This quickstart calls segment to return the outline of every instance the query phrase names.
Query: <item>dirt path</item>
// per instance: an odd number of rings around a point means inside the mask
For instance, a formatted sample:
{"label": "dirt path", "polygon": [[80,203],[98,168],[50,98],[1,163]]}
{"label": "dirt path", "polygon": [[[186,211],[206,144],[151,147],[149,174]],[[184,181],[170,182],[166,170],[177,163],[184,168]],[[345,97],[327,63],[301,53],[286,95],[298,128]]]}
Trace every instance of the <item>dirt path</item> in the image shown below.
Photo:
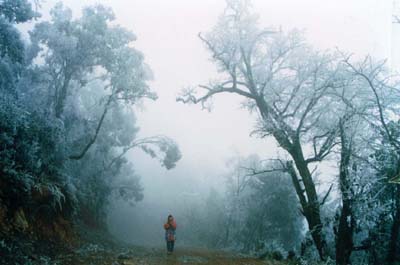
{"label": "dirt path", "polygon": [[171,255],[167,255],[164,249],[156,248],[132,248],[134,247],[126,249],[122,252],[100,249],[85,250],[64,255],[59,257],[56,264],[65,265],[95,264],[102,265],[155,265],[185,265],[183,264],[193,265],[197,264],[202,265],[284,265],[289,263],[274,261],[263,261],[256,259],[233,254],[228,252],[217,251],[213,251],[202,249],[177,249],[175,253]]}
{"label": "dirt path", "polygon": [[145,257],[133,257],[129,260],[125,260],[123,264],[129,265],[133,264],[148,265],[159,265],[163,264],[168,265],[185,264],[220,265],[245,265],[278,264],[280,263],[269,262],[258,260],[253,258],[243,257],[229,253],[197,249],[179,249],[173,255],[167,256],[164,250],[154,250],[152,254]]}

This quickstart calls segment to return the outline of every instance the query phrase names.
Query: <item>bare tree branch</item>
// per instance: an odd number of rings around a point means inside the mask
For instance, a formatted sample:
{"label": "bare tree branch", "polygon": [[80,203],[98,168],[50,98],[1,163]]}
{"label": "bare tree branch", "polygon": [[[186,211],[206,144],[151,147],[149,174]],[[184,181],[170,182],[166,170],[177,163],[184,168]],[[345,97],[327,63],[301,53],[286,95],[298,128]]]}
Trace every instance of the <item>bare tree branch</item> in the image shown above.
{"label": "bare tree branch", "polygon": [[76,154],[72,155],[69,156],[69,159],[75,160],[79,160],[83,158],[89,149],[95,142],[99,133],[105,118],[109,109],[110,103],[112,102],[113,94],[109,96],[106,103],[104,107],[104,109],[97,126],[94,134],[89,141],[82,150],[82,151]]}
{"label": "bare tree branch", "polygon": [[[376,86],[374,84],[373,78],[376,76],[378,71],[382,68],[383,64],[380,64],[372,70],[372,78],[366,74],[361,70],[357,69],[354,65],[350,63],[349,58],[348,58],[343,61],[353,70],[355,74],[363,78],[371,89],[374,95],[375,99],[378,109],[380,122],[384,129],[384,131],[390,142],[395,148],[399,150],[400,148],[400,142],[395,139],[389,129],[385,120],[384,116],[384,112],[379,95],[378,95]],[[370,57],[366,57],[365,62],[370,59],[368,58]]]}
{"label": "bare tree branch", "polygon": [[327,192],[323,198],[320,204],[321,206],[324,205],[333,187],[333,184],[331,184]]}

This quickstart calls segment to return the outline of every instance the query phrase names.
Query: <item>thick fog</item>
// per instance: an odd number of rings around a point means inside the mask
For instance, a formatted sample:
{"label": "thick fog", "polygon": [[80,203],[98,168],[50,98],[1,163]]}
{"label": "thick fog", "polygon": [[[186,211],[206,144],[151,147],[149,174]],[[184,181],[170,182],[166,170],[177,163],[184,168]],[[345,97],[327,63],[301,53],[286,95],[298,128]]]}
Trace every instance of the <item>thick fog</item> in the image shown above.
{"label": "thick fog", "polygon": [[[175,215],[178,225],[178,236],[186,244],[191,244],[188,234],[194,228],[188,223],[180,224],[191,209],[205,203],[211,191],[216,190],[222,197],[226,191],[227,176],[230,171],[229,160],[239,156],[246,157],[255,153],[262,159],[272,158],[286,155],[272,138],[262,139],[250,135],[256,122],[256,116],[240,108],[240,99],[233,95],[215,96],[213,109],[210,113],[197,105],[193,106],[177,103],[175,99],[182,88],[198,85],[216,77],[216,67],[210,60],[210,54],[206,51],[204,43],[198,38],[198,33],[209,31],[216,23],[225,6],[225,0],[171,0],[167,1],[155,0],[114,0],[94,1],[64,0],[63,4],[73,9],[75,16],[79,16],[82,7],[96,3],[112,7],[115,13],[117,23],[134,32],[138,38],[133,45],[144,54],[146,62],[154,72],[154,78],[150,85],[158,95],[157,102],[147,100],[139,106],[135,107],[136,125],[140,127],[139,136],[165,135],[175,140],[178,144],[182,153],[182,158],[174,169],[167,170],[139,149],[131,151],[127,154],[141,180],[144,191],[144,199],[132,207],[120,201],[115,201],[111,206],[108,220],[110,232],[123,240],[143,245],[155,245],[164,244],[162,225],[169,213]],[[285,31],[295,28],[304,30],[307,41],[317,48],[322,50],[339,48],[353,53],[358,57],[368,54],[387,59],[393,65],[398,62],[393,46],[398,44],[392,33],[399,30],[392,27],[392,18],[393,6],[391,1],[373,0],[331,0],[327,1],[313,0],[298,1],[292,0],[271,1],[255,0],[252,8],[259,14],[261,24],[266,27],[274,27]],[[324,172],[320,180],[322,184],[330,182],[333,174],[332,167],[329,162],[319,170]],[[53,5],[53,1],[43,2],[42,19],[48,19],[48,11]]]}

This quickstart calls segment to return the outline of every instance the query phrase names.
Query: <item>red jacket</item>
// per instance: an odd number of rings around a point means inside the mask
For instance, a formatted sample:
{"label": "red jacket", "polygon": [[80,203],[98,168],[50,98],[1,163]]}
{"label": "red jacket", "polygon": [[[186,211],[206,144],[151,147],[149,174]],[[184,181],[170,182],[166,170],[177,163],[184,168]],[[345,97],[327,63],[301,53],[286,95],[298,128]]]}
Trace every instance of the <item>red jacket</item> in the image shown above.
{"label": "red jacket", "polygon": [[169,229],[173,229],[175,230],[177,226],[175,221],[174,219],[170,225],[170,223],[166,223],[164,224],[164,228],[165,230]]}
{"label": "red jacket", "polygon": [[166,223],[164,224],[165,234],[165,239],[168,241],[175,241],[175,231],[177,226],[175,221],[173,219],[172,223]]}

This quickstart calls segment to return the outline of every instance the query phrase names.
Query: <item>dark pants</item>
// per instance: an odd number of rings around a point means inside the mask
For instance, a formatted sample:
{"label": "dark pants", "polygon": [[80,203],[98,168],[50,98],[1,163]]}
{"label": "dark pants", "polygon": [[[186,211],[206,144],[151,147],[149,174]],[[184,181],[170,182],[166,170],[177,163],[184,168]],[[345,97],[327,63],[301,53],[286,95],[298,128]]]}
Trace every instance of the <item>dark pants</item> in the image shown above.
{"label": "dark pants", "polygon": [[173,252],[174,248],[174,242],[176,241],[167,241],[167,251],[169,252]]}

